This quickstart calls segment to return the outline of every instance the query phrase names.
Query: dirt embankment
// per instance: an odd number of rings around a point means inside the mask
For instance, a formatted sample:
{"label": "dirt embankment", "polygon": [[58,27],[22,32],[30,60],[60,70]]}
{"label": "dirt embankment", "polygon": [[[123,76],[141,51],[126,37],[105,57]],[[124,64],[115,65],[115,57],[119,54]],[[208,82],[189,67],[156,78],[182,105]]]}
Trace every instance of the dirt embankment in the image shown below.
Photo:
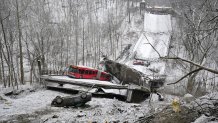
{"label": "dirt embankment", "polygon": [[[172,106],[168,106],[161,111],[148,116],[140,119],[139,121],[143,123],[190,123],[192,122],[197,123],[214,122],[218,122],[218,93],[213,93],[199,98],[192,102],[187,104],[188,103],[181,105],[181,111],[179,112],[174,112]],[[201,122],[196,120],[197,119],[201,116],[205,116],[203,120],[201,119]]]}

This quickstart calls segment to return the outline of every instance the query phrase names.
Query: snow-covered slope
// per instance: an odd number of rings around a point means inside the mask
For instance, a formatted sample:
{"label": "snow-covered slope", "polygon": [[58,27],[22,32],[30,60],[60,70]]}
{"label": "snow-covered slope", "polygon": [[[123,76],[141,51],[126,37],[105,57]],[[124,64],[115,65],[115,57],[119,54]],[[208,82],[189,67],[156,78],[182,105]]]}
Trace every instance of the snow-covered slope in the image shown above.
{"label": "snow-covered slope", "polygon": [[[153,74],[150,70],[155,70],[157,74],[164,74],[165,68],[165,62],[160,60],[159,57],[163,57],[168,55],[168,49],[169,47],[172,30],[171,19],[171,15],[167,14],[163,15],[162,13],[161,15],[157,14],[145,13],[144,18],[144,30],[136,43],[133,47],[130,52],[130,56],[128,60],[124,60],[122,61],[127,61],[125,64],[138,70],[148,75]],[[133,65],[134,58],[135,59],[142,59],[151,63],[148,67],[144,66],[139,66]]]}
{"label": "snow-covered slope", "polygon": [[160,57],[161,56],[166,56],[168,52],[168,48],[170,39],[170,34],[159,34],[145,33],[141,35],[133,50],[135,57],[138,58],[148,60],[156,59]]}
{"label": "snow-covered slope", "polygon": [[144,30],[145,32],[156,33],[162,33],[160,32],[166,33],[170,33],[172,31],[171,22],[171,15],[167,14],[168,15],[162,15],[147,13],[145,13],[144,18]]}
{"label": "snow-covered slope", "polygon": [[144,33],[142,33],[138,41],[134,47],[133,49],[133,53],[135,54],[137,58],[144,59],[151,59],[158,58],[161,56],[166,56],[167,54],[172,29],[171,22],[171,17],[169,14],[165,15],[159,15],[155,14],[145,13],[144,18]]}

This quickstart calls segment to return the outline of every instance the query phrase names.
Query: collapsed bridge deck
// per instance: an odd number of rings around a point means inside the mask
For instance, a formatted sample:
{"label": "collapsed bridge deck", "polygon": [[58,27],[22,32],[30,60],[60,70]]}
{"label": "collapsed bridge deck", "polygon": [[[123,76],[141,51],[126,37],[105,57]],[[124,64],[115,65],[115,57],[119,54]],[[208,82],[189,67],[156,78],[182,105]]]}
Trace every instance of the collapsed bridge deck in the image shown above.
{"label": "collapsed bridge deck", "polygon": [[85,79],[78,79],[70,78],[66,76],[54,75],[44,75],[40,78],[44,81],[45,85],[48,89],[52,89],[65,90],[78,91],[76,92],[82,91],[86,91],[91,93],[94,95],[99,96],[99,94],[103,97],[107,98],[108,94],[111,97],[113,94],[115,98],[121,96],[125,98],[125,101],[130,102],[140,102],[147,98],[150,94],[150,90],[149,88],[135,85],[124,85],[116,84],[106,81],[93,80]]}

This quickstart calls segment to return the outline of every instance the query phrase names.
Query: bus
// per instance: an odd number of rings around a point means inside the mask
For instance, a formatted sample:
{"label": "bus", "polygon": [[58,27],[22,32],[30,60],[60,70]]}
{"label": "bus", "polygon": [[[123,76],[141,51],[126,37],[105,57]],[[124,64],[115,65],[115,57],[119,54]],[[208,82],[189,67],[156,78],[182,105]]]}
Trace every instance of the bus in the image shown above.
{"label": "bus", "polygon": [[64,75],[66,75],[73,78],[80,79],[95,79],[103,81],[110,81],[111,79],[111,75],[109,73],[102,71],[96,69],[83,66],[81,66],[69,65],[66,69],[64,73]]}

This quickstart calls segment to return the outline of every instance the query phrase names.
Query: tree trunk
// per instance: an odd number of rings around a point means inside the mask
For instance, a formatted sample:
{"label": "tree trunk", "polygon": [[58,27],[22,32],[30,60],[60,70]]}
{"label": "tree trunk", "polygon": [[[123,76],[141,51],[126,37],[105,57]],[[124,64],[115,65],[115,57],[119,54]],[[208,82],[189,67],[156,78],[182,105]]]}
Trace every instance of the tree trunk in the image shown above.
{"label": "tree trunk", "polygon": [[[0,66],[0,82],[5,82],[3,80],[3,78],[2,73],[5,71],[2,71],[2,66]],[[0,61],[1,59],[0,63],[3,64],[3,63],[2,59],[1,61],[2,53],[0,53]],[[1,50],[1,41],[0,43],[0,52]],[[2,84],[4,83],[0,83]]]}
{"label": "tree trunk", "polygon": [[[2,79],[2,69],[0,65],[0,82],[3,82]],[[3,63],[1,62],[0,62],[1,65]],[[0,54],[1,56],[1,52]],[[1,83],[1,84],[2,84],[3,83]]]}
{"label": "tree trunk", "polygon": [[19,13],[19,9],[18,0],[16,0],[16,5],[17,19],[17,25],[19,36],[18,41],[19,39],[19,48],[20,62],[20,78],[21,84],[25,84],[24,79],[23,60],[22,46],[21,37],[22,35],[20,23]]}
{"label": "tree trunk", "polygon": [[84,18],[83,20],[83,38],[82,49],[83,47],[82,52],[82,61],[83,63],[81,64],[85,65],[85,37],[84,24]]}
{"label": "tree trunk", "polygon": [[[10,67],[11,69],[10,65],[11,67],[10,63],[11,65],[10,56],[10,47],[8,46],[10,46],[8,42],[6,37],[6,33],[4,27],[3,19],[1,18],[0,17],[0,21],[2,29],[3,37],[6,49],[7,55],[7,57],[4,53],[3,48],[2,49],[2,53],[6,62],[8,66],[8,72],[9,70],[8,74],[9,76],[8,80],[9,80],[7,84],[8,84],[9,88],[10,87],[11,81],[11,76],[10,78],[11,71]],[[4,69],[4,66],[3,67]]]}
{"label": "tree trunk", "polygon": [[5,79],[4,72],[4,63],[2,55],[3,51],[2,47],[2,43],[0,40],[0,62],[1,60],[0,64],[1,62],[0,71],[0,81],[4,83],[4,87],[6,87]]}
{"label": "tree trunk", "polygon": [[29,50],[29,46],[27,40],[27,35],[28,35],[26,31],[26,48],[28,59],[30,66],[30,77],[29,80],[31,85],[32,83],[32,69],[33,71],[32,67],[33,61],[31,61],[30,51]]}
{"label": "tree trunk", "polygon": [[39,60],[37,60],[39,73],[39,81],[41,85],[41,78],[42,72],[41,65],[41,61]]}
{"label": "tree trunk", "polygon": [[78,65],[78,44],[79,46],[78,37],[79,39],[78,34],[78,28],[79,30],[78,25],[78,10],[76,10],[76,14],[75,25],[75,32],[76,40],[76,44],[75,48],[76,46],[75,50],[76,48],[75,55],[75,60],[76,58],[75,64]]}
{"label": "tree trunk", "polygon": [[128,0],[128,6],[127,4],[128,9],[127,7],[128,11],[127,9],[129,20],[128,22],[130,23],[131,22],[130,11],[130,0]]}

